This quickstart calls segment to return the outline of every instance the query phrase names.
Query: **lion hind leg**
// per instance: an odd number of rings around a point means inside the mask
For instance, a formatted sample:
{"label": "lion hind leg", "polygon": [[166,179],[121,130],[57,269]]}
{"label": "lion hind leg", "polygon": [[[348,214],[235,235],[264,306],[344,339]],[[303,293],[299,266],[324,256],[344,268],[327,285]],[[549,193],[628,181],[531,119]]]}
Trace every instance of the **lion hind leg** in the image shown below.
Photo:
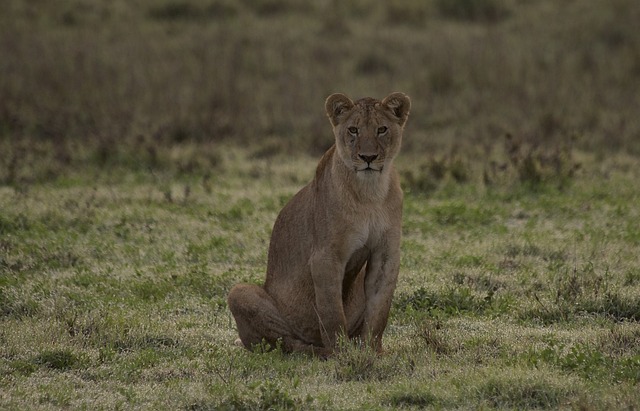
{"label": "lion hind leg", "polygon": [[278,346],[279,341],[284,352],[302,352],[319,356],[327,356],[329,353],[327,349],[310,344],[298,338],[282,316],[271,297],[262,287],[250,284],[238,284],[230,292],[228,298],[228,304],[236,322],[240,339],[244,347],[250,350],[254,350],[258,347],[264,348],[265,342],[271,348]]}

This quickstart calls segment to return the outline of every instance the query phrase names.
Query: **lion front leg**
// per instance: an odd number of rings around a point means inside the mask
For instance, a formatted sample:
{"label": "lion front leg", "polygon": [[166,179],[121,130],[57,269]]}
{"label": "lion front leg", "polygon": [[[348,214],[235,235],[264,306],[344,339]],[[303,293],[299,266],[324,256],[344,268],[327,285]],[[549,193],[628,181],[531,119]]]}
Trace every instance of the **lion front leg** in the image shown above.
{"label": "lion front leg", "polygon": [[385,249],[380,252],[374,252],[367,264],[367,268],[365,280],[365,292],[366,302],[364,314],[364,322],[361,332],[360,338],[364,341],[369,341],[377,351],[382,351],[382,336],[387,324],[388,318],[393,296],[396,286],[399,270],[399,249]]}
{"label": "lion front leg", "polygon": [[344,273],[344,264],[339,263],[337,258],[328,253],[317,253],[310,260],[311,275],[313,281],[315,297],[315,304],[314,309],[318,319],[323,346],[330,350],[334,350],[339,337],[343,335],[347,335],[347,323],[342,298],[342,277],[339,273]]}

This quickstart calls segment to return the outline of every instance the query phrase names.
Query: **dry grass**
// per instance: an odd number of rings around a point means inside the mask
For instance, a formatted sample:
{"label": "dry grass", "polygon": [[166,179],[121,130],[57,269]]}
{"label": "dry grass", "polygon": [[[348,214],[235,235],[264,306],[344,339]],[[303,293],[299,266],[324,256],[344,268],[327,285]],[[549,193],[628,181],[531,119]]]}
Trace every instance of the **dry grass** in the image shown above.
{"label": "dry grass", "polygon": [[0,128],[5,152],[0,167],[3,181],[11,181],[25,156],[24,150],[43,141],[53,143],[42,148],[59,166],[88,162],[140,164],[152,167],[164,166],[162,149],[187,142],[271,142],[271,152],[308,151],[316,154],[328,145],[326,125],[321,109],[325,96],[340,90],[354,96],[382,96],[395,89],[407,92],[415,102],[405,144],[414,152],[442,155],[454,146],[467,157],[486,156],[508,134],[538,146],[574,138],[576,149],[601,151],[622,150],[638,153],[640,125],[634,110],[639,104],[640,38],[635,27],[640,11],[634,1],[581,1],[565,4],[542,0],[531,2],[496,0],[433,2],[402,1],[389,6],[362,0],[346,5],[330,1],[306,7],[295,1],[230,2],[219,0],[169,0],[161,2],[92,2],[70,0],[54,3],[9,2],[2,18],[0,82]]}

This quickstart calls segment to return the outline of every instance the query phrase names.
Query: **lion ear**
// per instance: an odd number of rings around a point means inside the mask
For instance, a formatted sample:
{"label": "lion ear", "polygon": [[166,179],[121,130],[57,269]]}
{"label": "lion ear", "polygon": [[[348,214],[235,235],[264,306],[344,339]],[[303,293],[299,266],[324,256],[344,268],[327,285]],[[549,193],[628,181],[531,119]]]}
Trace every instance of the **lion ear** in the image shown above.
{"label": "lion ear", "polygon": [[382,101],[382,105],[388,110],[390,111],[397,120],[400,126],[404,125],[408,117],[411,105],[410,98],[406,95],[402,93],[398,92],[394,92],[389,95]]}
{"label": "lion ear", "polygon": [[326,113],[334,127],[339,124],[343,114],[349,110],[354,106],[353,102],[345,95],[340,93],[336,93],[331,95],[326,99],[325,106]]}

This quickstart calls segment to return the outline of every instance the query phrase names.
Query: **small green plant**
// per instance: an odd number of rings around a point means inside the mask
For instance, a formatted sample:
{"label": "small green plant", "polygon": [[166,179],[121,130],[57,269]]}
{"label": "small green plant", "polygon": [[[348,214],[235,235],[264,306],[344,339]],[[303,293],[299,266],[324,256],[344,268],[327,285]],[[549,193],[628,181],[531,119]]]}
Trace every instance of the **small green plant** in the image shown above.
{"label": "small green plant", "polygon": [[75,354],[70,349],[63,349],[59,350],[46,350],[33,358],[32,362],[37,365],[61,371],[67,370],[81,366],[84,362],[82,358]]}
{"label": "small green plant", "polygon": [[421,287],[413,292],[411,295],[403,296],[397,299],[396,306],[399,310],[404,311],[408,309],[420,311],[424,311],[438,315],[458,315],[463,313],[476,314],[481,314],[491,306],[492,302],[493,293],[483,298],[473,293],[469,287],[453,287],[437,292]]}

